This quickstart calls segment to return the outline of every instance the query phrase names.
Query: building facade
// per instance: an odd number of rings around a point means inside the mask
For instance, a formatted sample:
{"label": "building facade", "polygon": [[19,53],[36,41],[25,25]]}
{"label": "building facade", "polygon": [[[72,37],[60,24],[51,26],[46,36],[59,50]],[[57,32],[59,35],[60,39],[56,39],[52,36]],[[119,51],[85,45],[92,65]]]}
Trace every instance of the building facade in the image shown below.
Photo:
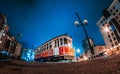
{"label": "building facade", "polygon": [[113,0],[113,1],[109,6],[108,8],[103,11],[103,15],[102,16],[96,24],[99,28],[101,32],[103,37],[108,50],[112,49],[110,50],[116,50],[116,51],[120,50],[120,2],[117,0]]}
{"label": "building facade", "polygon": [[[106,52],[106,46],[100,45],[96,45],[98,46],[94,46],[94,55],[95,57],[98,56],[103,56],[104,52]],[[100,55],[100,54],[101,54],[102,55]]]}
{"label": "building facade", "polygon": [[0,15],[0,50],[3,50],[6,39],[6,35],[8,31],[9,27],[8,27],[7,23],[6,19],[7,20],[5,16],[1,14]]}
{"label": "building facade", "polygon": [[22,45],[21,44],[17,42],[16,44],[16,48],[14,52],[15,59],[20,59],[22,49]]}
{"label": "building facade", "polygon": [[14,58],[18,59],[20,57],[21,47],[22,47],[20,43],[16,40],[14,36],[13,36],[8,33],[9,27],[7,23],[7,18],[2,14],[0,14],[0,52],[5,51],[9,53],[11,57],[12,56]]}
{"label": "building facade", "polygon": [[65,62],[69,61],[73,61],[74,59],[74,51],[72,47],[72,38],[66,34],[62,34],[62,35],[56,37],[48,41],[37,48],[36,47],[35,54],[35,60],[38,61],[59,61],[61,62],[64,61],[62,62],[67,61]]}

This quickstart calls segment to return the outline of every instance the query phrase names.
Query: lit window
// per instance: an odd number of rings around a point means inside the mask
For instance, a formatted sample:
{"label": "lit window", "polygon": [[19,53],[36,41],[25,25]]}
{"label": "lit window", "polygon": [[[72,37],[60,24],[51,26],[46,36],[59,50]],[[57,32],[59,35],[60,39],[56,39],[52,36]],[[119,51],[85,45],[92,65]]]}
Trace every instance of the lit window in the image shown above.
{"label": "lit window", "polygon": [[109,29],[108,28],[104,28],[106,32],[109,32]]}

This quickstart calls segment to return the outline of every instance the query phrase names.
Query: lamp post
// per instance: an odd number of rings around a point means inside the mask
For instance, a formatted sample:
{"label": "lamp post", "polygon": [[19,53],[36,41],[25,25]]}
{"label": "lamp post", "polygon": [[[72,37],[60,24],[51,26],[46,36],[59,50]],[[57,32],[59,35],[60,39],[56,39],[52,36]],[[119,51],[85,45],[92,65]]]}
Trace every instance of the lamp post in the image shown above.
{"label": "lamp post", "polygon": [[[82,22],[78,14],[79,13],[75,13],[76,17],[77,15],[78,20],[77,22],[76,20],[74,24],[78,27],[79,27],[79,23],[80,23],[82,27],[85,34],[86,38],[88,42],[89,47],[92,54],[94,54],[94,51],[90,43],[88,35],[86,30],[84,26],[84,25],[89,23],[88,22],[86,19]],[[79,22],[78,23],[78,21],[79,21]]]}

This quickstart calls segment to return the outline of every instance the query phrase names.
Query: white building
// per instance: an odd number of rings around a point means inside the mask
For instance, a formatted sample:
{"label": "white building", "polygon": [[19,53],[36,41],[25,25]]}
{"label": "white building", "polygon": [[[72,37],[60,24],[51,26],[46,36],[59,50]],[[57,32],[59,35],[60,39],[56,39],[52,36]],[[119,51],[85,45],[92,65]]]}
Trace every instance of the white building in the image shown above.
{"label": "white building", "polygon": [[102,16],[98,21],[96,24],[100,29],[101,32],[104,39],[105,43],[107,47],[107,48],[113,50],[111,49],[119,50],[120,48],[120,2],[117,0],[113,0],[113,1],[109,7],[105,10],[103,11],[103,15]]}

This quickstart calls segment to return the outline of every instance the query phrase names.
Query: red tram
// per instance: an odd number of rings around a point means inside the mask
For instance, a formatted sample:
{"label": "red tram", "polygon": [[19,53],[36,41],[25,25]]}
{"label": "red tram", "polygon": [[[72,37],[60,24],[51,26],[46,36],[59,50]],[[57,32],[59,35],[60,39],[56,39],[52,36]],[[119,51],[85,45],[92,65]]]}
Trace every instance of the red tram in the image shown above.
{"label": "red tram", "polygon": [[35,60],[38,61],[44,62],[48,61],[52,61],[52,62],[56,61],[60,61],[63,62],[61,61],[65,62],[63,61],[67,62],[65,61],[69,62],[74,60],[74,49],[72,47],[72,38],[69,36],[65,34],[58,36],[48,41],[42,45],[38,47],[35,51]]}

